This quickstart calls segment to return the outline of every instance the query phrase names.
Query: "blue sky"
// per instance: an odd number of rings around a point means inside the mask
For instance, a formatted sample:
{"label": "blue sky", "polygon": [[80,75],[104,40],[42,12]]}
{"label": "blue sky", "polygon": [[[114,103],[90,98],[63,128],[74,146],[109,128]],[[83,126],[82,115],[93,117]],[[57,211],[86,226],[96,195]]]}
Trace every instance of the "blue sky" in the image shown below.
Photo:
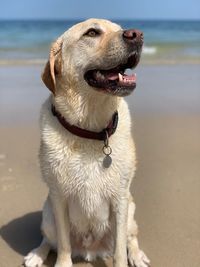
{"label": "blue sky", "polygon": [[1,4],[0,13],[0,19],[64,19],[96,17],[103,18],[115,18],[148,19],[200,19],[200,0],[127,0],[57,0],[3,0]]}

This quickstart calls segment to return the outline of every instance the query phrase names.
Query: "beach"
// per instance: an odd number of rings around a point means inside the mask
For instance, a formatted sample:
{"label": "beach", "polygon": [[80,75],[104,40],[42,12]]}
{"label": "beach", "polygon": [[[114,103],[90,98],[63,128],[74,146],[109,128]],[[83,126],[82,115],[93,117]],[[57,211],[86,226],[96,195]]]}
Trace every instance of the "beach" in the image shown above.
{"label": "beach", "polygon": [[[134,93],[127,98],[131,113],[133,124],[133,133],[137,149],[138,167],[131,189],[136,203],[136,219],[139,226],[139,240],[140,246],[151,260],[151,267],[200,267],[200,261],[200,170],[200,120],[200,92],[199,88],[200,80],[200,65],[196,64],[151,65],[142,63],[137,69],[138,84]],[[47,187],[41,180],[38,159],[38,152],[40,139],[38,121],[41,104],[50,93],[42,83],[40,77],[43,65],[39,64],[31,65],[2,65],[0,67],[0,204],[0,267],[18,267],[22,265],[23,256],[39,244],[41,240],[40,227],[42,206],[47,195]],[[90,263],[75,262],[74,266],[88,266],[101,267],[112,266],[110,259],[105,263],[100,262]],[[52,252],[43,266],[54,267],[56,255]]]}

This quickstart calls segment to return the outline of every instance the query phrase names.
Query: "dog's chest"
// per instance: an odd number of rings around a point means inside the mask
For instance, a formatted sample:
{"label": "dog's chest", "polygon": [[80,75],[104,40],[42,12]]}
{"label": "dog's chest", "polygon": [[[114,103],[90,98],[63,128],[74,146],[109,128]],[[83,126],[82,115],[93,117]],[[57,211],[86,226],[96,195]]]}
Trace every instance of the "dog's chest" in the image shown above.
{"label": "dog's chest", "polygon": [[133,174],[134,165],[132,153],[127,153],[128,148],[131,150],[130,144],[126,142],[126,138],[115,135],[110,141],[110,144],[112,148],[112,163],[108,168],[104,168],[103,161],[105,157],[102,150],[103,142],[99,141],[89,140],[81,138],[75,138],[64,131],[60,132],[54,131],[48,131],[48,136],[46,133],[43,137],[44,145],[41,146],[41,156],[42,164],[45,168],[44,177],[49,186],[59,187],[60,191],[67,197],[72,196],[79,197],[83,203],[94,205],[94,208],[98,208],[99,199],[104,199],[117,198],[121,181],[128,182]]}
{"label": "dog's chest", "polygon": [[99,151],[94,147],[90,144],[86,145],[81,149],[71,151],[67,151],[63,153],[62,158],[59,163],[57,171],[61,175],[58,175],[59,183],[64,193],[68,196],[78,196],[84,202],[88,202],[95,203],[95,199],[100,198],[110,198],[110,196],[117,193],[117,189],[119,181],[119,177],[120,171],[117,167],[115,161],[115,156],[113,153],[113,162],[109,168],[105,168],[103,165],[103,161],[105,156],[100,147]]}
{"label": "dog's chest", "polygon": [[[101,148],[99,152],[89,144],[79,149],[71,151],[68,149],[62,149],[62,154],[57,165],[54,165],[54,173],[56,173],[56,178],[61,191],[69,201],[70,216],[73,223],[75,226],[79,222],[84,225],[85,230],[88,226],[82,218],[92,218],[93,223],[95,216],[96,224],[100,221],[105,220],[107,225],[109,213],[110,200],[117,197],[120,178],[119,174],[115,169],[116,167],[115,160],[109,168],[104,168],[103,163],[104,154],[103,154]],[[81,225],[76,227],[81,229]]]}

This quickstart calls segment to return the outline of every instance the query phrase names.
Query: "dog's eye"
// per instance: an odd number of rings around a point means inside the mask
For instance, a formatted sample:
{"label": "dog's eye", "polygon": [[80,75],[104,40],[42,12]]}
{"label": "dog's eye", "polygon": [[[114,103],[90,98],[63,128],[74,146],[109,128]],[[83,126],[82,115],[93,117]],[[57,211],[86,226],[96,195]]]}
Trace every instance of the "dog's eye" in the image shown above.
{"label": "dog's eye", "polygon": [[100,35],[101,34],[100,30],[99,30],[92,28],[88,30],[84,35],[84,36],[95,37]]}

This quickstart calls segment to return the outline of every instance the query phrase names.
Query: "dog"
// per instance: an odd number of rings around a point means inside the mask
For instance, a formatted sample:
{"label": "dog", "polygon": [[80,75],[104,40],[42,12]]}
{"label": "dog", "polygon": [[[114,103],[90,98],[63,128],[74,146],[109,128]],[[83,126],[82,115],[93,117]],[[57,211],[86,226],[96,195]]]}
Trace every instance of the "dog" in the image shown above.
{"label": "dog", "polygon": [[90,19],[72,26],[51,45],[49,60],[42,75],[43,82],[51,92],[50,96],[42,106],[40,123],[41,129],[41,143],[39,156],[42,176],[49,189],[49,193],[43,208],[43,215],[41,227],[43,239],[39,247],[30,252],[24,259],[24,266],[29,267],[37,267],[42,265],[51,249],[55,249],[57,253],[56,267],[72,267],[72,258],[79,256],[88,261],[93,261],[98,257],[105,258],[113,255],[114,267],[124,267],[128,266],[145,267],[149,266],[149,260],[143,251],[139,249],[137,238],[137,225],[134,219],[135,205],[129,189],[136,167],[135,148],[131,133],[131,121],[128,107],[123,97],[128,95],[136,88],[136,74],[126,74],[126,69],[134,69],[139,62],[143,44],[143,33],[136,29],[124,30],[118,25],[107,20],[99,19]]}

